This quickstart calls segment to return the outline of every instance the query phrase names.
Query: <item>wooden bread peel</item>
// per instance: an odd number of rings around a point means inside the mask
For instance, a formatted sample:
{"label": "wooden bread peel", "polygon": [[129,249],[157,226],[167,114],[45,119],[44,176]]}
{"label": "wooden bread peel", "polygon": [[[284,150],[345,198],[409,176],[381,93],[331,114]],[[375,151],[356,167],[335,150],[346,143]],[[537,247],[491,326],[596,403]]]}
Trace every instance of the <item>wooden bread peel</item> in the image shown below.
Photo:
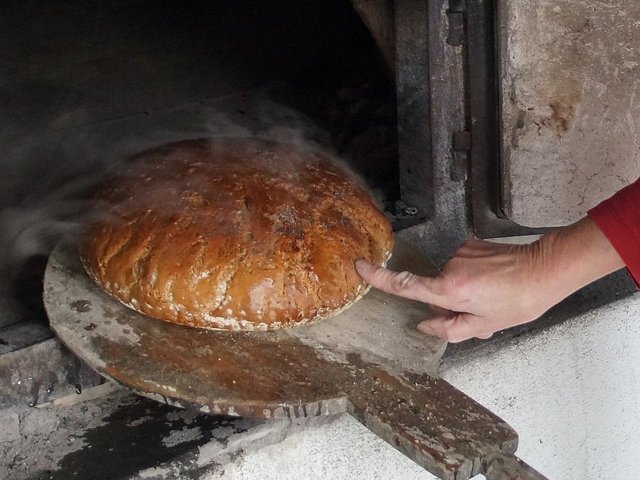
{"label": "wooden bread peel", "polygon": [[[132,311],[105,294],[84,273],[73,245],[61,244],[51,255],[45,277],[44,301],[53,329],[65,345],[99,373],[146,396],[177,406],[195,406],[206,413],[270,418],[315,416],[348,412],[368,428],[436,476],[450,480],[468,479],[481,472],[490,480],[545,478],[514,456],[518,440],[517,433],[501,419],[436,375],[437,365],[446,345],[444,341],[418,333],[414,326],[429,315],[426,305],[372,290],[363,299],[341,314],[313,325],[270,332],[232,332],[195,329],[158,321]],[[421,274],[432,274],[436,271],[426,258],[403,242],[397,242],[390,267],[397,270],[408,269]]]}

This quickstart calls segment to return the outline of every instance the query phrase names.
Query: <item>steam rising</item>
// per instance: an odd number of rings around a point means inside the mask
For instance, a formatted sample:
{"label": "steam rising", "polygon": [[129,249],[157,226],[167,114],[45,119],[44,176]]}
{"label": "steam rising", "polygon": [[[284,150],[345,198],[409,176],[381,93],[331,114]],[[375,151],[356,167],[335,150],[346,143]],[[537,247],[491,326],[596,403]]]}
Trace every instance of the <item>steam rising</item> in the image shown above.
{"label": "steam rising", "polygon": [[29,138],[12,138],[12,145],[0,151],[3,168],[0,195],[0,246],[4,254],[0,264],[0,274],[4,280],[0,285],[0,327],[18,322],[38,314],[40,290],[33,287],[41,278],[46,257],[54,246],[66,237],[73,239],[79,234],[86,219],[87,199],[96,185],[115,171],[126,158],[151,147],[186,139],[209,137],[251,137],[294,144],[301,148],[328,149],[329,135],[300,113],[273,102],[263,92],[251,95],[235,96],[207,104],[197,103],[151,115],[143,114],[81,128],[73,125],[90,122],[87,117],[83,123],[82,112],[67,113],[56,120],[46,131]]}

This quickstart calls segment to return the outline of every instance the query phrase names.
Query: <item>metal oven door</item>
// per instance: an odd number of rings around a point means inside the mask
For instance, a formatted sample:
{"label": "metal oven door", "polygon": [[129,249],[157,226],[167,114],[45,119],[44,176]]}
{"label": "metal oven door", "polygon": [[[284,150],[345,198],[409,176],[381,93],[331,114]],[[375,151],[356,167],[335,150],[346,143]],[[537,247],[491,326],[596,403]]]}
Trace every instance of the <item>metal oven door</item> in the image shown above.
{"label": "metal oven door", "polygon": [[564,225],[577,220],[589,209],[640,175],[640,133],[636,126],[640,119],[640,103],[636,99],[640,78],[640,5],[636,2],[571,2],[563,0],[498,0],[494,2],[474,1],[466,2],[468,91],[471,138],[471,164],[473,227],[478,235],[487,237],[530,232],[532,228]]}

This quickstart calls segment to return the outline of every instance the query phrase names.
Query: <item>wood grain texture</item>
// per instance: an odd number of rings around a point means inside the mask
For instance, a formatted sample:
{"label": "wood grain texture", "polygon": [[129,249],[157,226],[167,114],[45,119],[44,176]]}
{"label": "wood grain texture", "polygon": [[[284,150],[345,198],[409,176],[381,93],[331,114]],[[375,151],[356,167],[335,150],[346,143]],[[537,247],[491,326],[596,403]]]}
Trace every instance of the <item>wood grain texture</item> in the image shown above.
{"label": "wood grain texture", "polygon": [[[101,374],[152,398],[180,406],[196,405],[204,412],[269,418],[310,416],[348,412],[377,434],[431,472],[445,479],[465,479],[483,471],[485,461],[497,453],[512,454],[517,444],[517,434],[503,421],[441,379],[434,373],[445,346],[444,341],[415,332],[415,325],[430,314],[425,305],[373,290],[347,311],[314,325],[267,332],[230,332],[193,329],[154,320],[128,309],[105,294],[84,273],[73,247],[64,245],[57,248],[50,259],[45,279],[45,302],[53,329],[67,346]],[[431,264],[405,244],[401,243],[395,247],[393,269],[409,268],[422,274],[434,274]]]}

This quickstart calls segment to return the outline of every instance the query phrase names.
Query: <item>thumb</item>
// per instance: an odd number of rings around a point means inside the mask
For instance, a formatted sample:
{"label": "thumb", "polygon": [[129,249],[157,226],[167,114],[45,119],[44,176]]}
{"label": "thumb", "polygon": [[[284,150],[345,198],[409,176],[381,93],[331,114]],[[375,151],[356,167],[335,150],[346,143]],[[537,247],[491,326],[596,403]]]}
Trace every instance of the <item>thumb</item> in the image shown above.
{"label": "thumb", "polygon": [[492,329],[487,325],[485,320],[480,317],[469,313],[447,312],[436,316],[431,319],[421,322],[416,328],[423,333],[442,338],[451,343],[456,343],[473,338],[489,338],[493,333]]}
{"label": "thumb", "polygon": [[402,272],[397,272],[389,270],[385,268],[376,266],[364,260],[357,260],[355,266],[360,276],[374,287],[388,293],[434,305],[444,308],[452,309],[451,300],[440,294],[442,290],[442,279],[439,277],[424,277],[416,275],[406,271]]}

